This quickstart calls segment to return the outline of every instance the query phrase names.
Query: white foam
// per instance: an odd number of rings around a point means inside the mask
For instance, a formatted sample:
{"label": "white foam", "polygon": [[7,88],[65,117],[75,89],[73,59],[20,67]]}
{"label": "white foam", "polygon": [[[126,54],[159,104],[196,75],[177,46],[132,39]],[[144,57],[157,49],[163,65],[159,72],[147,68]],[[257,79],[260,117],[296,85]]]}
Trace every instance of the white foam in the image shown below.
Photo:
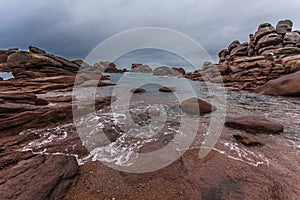
{"label": "white foam", "polygon": [[261,153],[256,153],[244,148],[240,148],[238,144],[236,143],[229,143],[227,142],[223,145],[228,148],[229,148],[229,151],[223,151],[216,149],[217,151],[228,156],[229,158],[243,162],[256,167],[263,164],[268,165],[269,165],[269,160]]}

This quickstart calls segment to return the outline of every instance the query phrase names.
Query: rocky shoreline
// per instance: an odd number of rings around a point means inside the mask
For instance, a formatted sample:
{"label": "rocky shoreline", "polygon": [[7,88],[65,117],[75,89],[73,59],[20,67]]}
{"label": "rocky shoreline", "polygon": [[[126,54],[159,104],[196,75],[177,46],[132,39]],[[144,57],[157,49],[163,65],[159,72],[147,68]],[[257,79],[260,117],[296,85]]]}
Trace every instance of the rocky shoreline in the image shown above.
{"label": "rocky shoreline", "polygon": [[[198,153],[210,124],[209,118],[218,110],[213,103],[194,98],[186,100],[176,107],[173,101],[166,105],[170,112],[179,109],[189,115],[200,115],[201,119],[196,136],[190,148],[177,160],[170,165],[157,171],[140,174],[127,173],[115,170],[98,161],[93,161],[77,132],[73,121],[72,106],[84,114],[90,114],[88,109],[71,103],[78,101],[70,94],[75,82],[84,89],[93,86],[102,87],[114,85],[108,82],[108,77],[102,76],[100,82],[95,72],[114,73],[134,72],[143,73],[151,73],[155,76],[184,77],[197,81],[224,82],[225,86],[256,92],[262,94],[299,97],[300,33],[292,30],[292,23],[288,19],[277,23],[276,29],[269,24],[261,24],[255,34],[250,36],[250,42],[241,44],[237,41],[232,42],[227,49],[219,52],[220,62],[216,64],[206,63],[201,71],[187,74],[183,68],[159,67],[153,70],[149,66],[141,64],[132,64],[131,70],[118,69],[116,65],[110,62],[99,62],[92,66],[80,60],[71,61],[48,53],[36,47],[30,46],[28,52],[14,49],[0,51],[0,72],[10,72],[14,78],[0,81],[0,187],[1,199],[98,199],[278,199],[297,199],[300,195],[300,170],[299,147],[283,135],[289,124],[266,115],[260,114],[230,113],[235,116],[228,116],[218,142],[215,147],[206,157],[199,159]],[[114,142],[124,134],[122,127],[128,124],[118,124],[109,112],[111,105],[116,99],[110,96],[95,96],[96,117],[110,143]],[[153,137],[153,142],[147,143],[138,151],[146,152],[163,147],[170,143],[178,131],[178,119],[170,118],[161,132]],[[159,115],[160,111],[145,109],[146,99],[142,105],[133,103],[129,110],[134,122],[141,127],[151,123],[151,117]],[[151,92],[141,88],[135,88],[132,92],[132,99],[140,99]],[[163,96],[172,95],[181,88],[160,87],[157,91]],[[292,106],[290,99],[274,99],[278,105],[291,103],[290,109],[297,107],[297,99]],[[298,123],[297,113],[288,120],[293,120],[296,127]],[[81,66],[86,72],[75,77]],[[253,113],[258,113],[259,108],[248,108]]]}

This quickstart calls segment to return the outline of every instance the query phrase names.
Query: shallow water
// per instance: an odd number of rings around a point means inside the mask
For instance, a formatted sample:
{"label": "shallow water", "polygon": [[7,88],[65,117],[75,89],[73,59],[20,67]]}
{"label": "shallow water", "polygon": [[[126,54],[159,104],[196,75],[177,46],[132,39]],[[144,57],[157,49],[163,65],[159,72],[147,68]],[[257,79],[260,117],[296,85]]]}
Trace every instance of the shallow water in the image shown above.
{"label": "shallow water", "polygon": [[[251,114],[265,117],[270,120],[281,123],[284,127],[284,132],[279,136],[266,135],[267,140],[272,141],[274,137],[279,137],[284,139],[280,144],[284,150],[293,153],[299,153],[300,145],[300,99],[289,97],[275,97],[231,90],[215,84],[206,84],[202,82],[196,82],[181,78],[155,77],[149,74],[132,74],[128,73],[124,75],[120,74],[111,74],[111,82],[117,83],[117,85],[98,88],[96,92],[96,96],[104,96],[112,95],[116,97],[116,101],[112,103],[111,110],[104,109],[80,118],[76,122],[76,127],[84,127],[85,134],[79,134],[83,143],[88,146],[91,153],[88,157],[94,160],[98,160],[109,163],[126,166],[134,163],[138,156],[137,152],[146,145],[160,140],[160,134],[173,136],[177,134],[187,138],[191,132],[196,131],[192,121],[198,122],[204,131],[198,132],[194,141],[192,147],[200,147],[203,143],[205,136],[211,134],[206,132],[210,122],[210,118],[218,118],[220,114],[224,114],[225,118],[225,113],[216,112],[200,117],[200,118],[182,113],[179,107],[180,102],[191,97],[196,96],[213,104],[221,108],[226,107],[226,116],[241,116]],[[237,143],[225,134],[232,133],[243,133],[243,131],[225,128],[214,149],[226,155],[230,158],[256,166],[263,164],[269,165],[268,157],[264,153],[264,149],[260,150],[256,148],[249,148]],[[101,138],[99,140],[99,134],[104,127],[114,124],[114,129],[119,131],[120,136],[115,142],[108,142]],[[30,149],[37,152],[47,152],[47,150],[40,151],[42,145],[50,141],[62,138],[58,136],[52,136],[41,132],[39,133],[45,140],[38,143],[29,143],[23,150]],[[75,92],[82,98],[90,98],[90,95],[94,93],[94,88],[85,88]],[[162,86],[167,86],[175,89],[175,93],[162,93],[157,90]],[[145,89],[146,93],[137,94],[131,95],[130,89],[140,87]],[[43,96],[73,95],[71,91],[67,93],[52,93],[44,94]],[[184,129],[180,129],[177,123],[185,119],[187,124]],[[146,112],[150,117],[145,119],[142,117]],[[56,131],[52,130],[52,135],[58,134],[57,128]],[[85,163],[81,160],[89,160],[86,158],[81,158],[80,163]],[[181,149],[178,151],[183,151],[186,149]],[[143,122],[142,125],[137,123]]]}
{"label": "shallow water", "polygon": [[6,80],[14,78],[14,77],[11,72],[0,72],[0,77],[4,79],[2,80]]}

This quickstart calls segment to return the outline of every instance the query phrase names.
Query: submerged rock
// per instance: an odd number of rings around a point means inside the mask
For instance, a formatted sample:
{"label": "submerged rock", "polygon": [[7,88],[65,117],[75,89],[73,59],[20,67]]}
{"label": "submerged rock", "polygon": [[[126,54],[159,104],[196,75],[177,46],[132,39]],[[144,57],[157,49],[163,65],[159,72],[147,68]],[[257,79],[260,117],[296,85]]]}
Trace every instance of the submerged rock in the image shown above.
{"label": "submerged rock", "polygon": [[259,116],[254,116],[250,115],[248,116],[244,116],[236,118],[229,118],[225,123],[226,126],[233,128],[245,130],[251,132],[255,132],[274,133],[278,133],[283,132],[283,127],[281,124],[274,122],[271,121]]}
{"label": "submerged rock", "polygon": [[133,93],[142,93],[146,92],[146,90],[141,88],[135,88],[130,91]]}
{"label": "submerged rock", "polygon": [[216,110],[217,109],[215,106],[200,99],[195,98],[191,98],[186,100],[181,103],[181,109],[185,112],[190,114],[197,115],[209,113]]}
{"label": "submerged rock", "polygon": [[166,87],[162,87],[158,90],[161,92],[173,92],[176,91],[172,88]]}

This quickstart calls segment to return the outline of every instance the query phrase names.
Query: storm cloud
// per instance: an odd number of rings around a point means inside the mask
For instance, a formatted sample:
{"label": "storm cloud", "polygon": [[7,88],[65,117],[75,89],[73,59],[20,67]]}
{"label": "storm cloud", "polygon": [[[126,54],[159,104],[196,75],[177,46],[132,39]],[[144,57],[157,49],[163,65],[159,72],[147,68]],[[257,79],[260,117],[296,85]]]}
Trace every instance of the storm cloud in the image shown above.
{"label": "storm cloud", "polygon": [[227,1],[215,0],[206,1],[202,0],[189,0],[185,1],[169,0],[134,1],[132,0],[91,0],[87,1],[71,0],[29,0],[25,1],[13,0],[1,0],[1,8],[0,17],[1,21],[0,32],[0,48],[5,49],[15,47],[26,49],[31,44],[41,47],[49,52],[73,59],[79,58],[84,59],[91,50],[102,41],[113,35],[123,31],[135,28],[148,27],[160,27],[172,29],[183,33],[191,37],[204,47],[209,54],[216,60],[218,52],[222,49],[226,48],[231,41],[237,39],[242,42],[247,41],[249,33],[254,33],[260,23],[269,22],[275,26],[278,21],[284,19],[291,19],[294,23],[294,29],[299,29],[300,25],[299,11],[300,5],[300,1],[296,0],[276,1],[265,0],[253,1],[249,1],[231,0]]}

